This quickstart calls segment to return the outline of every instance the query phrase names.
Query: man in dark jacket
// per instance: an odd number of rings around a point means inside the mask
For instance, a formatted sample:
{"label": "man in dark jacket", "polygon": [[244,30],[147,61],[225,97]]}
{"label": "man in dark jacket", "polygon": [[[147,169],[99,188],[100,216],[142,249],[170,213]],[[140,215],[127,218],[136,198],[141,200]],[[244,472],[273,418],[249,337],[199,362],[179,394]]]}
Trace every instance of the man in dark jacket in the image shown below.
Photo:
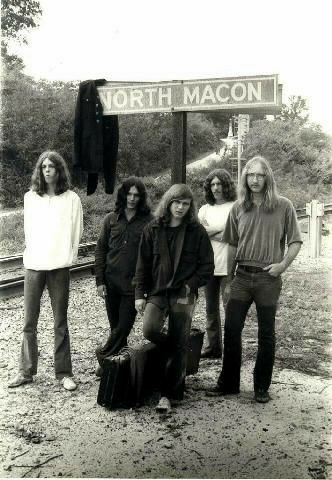
{"label": "man in dark jacket", "polygon": [[95,371],[99,377],[102,372],[101,368],[105,356],[117,354],[121,348],[127,345],[127,338],[135,321],[136,313],[134,295],[134,288],[132,281],[135,271],[139,244],[143,228],[153,218],[150,212],[150,208],[147,203],[147,194],[144,183],[138,177],[129,177],[118,190],[115,208],[115,212],[106,215],[97,244],[95,254],[95,272],[98,295],[105,299],[106,306],[111,332],[106,344],[95,351],[100,367]]}
{"label": "man in dark jacket", "polygon": [[[143,331],[144,337],[160,346],[166,358],[165,374],[162,382],[161,397],[157,408],[158,412],[169,412],[171,408],[170,400],[182,400],[183,396],[186,370],[186,353],[189,337],[192,317],[199,287],[206,285],[214,270],[213,252],[209,238],[204,228],[198,221],[192,192],[188,186],[183,184],[175,184],[165,193],[156,211],[156,219],[144,228],[140,245],[135,278],[135,304],[137,311],[144,312]],[[167,334],[163,325],[168,314],[168,329]]]}

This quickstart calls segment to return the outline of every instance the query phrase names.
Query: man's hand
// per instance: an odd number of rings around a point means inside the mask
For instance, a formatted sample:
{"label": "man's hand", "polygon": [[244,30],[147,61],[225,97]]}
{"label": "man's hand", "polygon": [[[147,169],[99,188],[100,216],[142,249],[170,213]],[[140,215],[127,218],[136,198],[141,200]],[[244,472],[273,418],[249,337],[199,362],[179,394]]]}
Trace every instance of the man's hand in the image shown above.
{"label": "man's hand", "polygon": [[105,298],[105,297],[107,294],[106,286],[103,284],[98,286],[97,287],[97,292],[98,296],[102,297],[100,298]]}
{"label": "man's hand", "polygon": [[181,304],[185,304],[185,305],[189,304],[189,296],[191,292],[190,286],[186,284],[184,286],[185,292],[184,296],[178,297],[176,303]]}
{"label": "man's hand", "polygon": [[231,278],[227,278],[227,282],[225,286],[223,297],[224,303],[226,305],[230,297],[231,289],[231,283],[233,279],[233,277],[229,277]]}
{"label": "man's hand", "polygon": [[186,297],[189,296],[190,292],[191,294],[191,289],[189,285],[187,284],[185,284],[185,286],[186,294],[185,292]]}
{"label": "man's hand", "polygon": [[146,304],[146,300],[144,299],[138,299],[136,300],[135,301],[135,307],[138,313],[143,313],[145,309]]}
{"label": "man's hand", "polygon": [[281,275],[284,271],[285,269],[281,263],[274,263],[276,264],[271,264],[263,268],[263,270],[268,272],[272,277],[277,277]]}

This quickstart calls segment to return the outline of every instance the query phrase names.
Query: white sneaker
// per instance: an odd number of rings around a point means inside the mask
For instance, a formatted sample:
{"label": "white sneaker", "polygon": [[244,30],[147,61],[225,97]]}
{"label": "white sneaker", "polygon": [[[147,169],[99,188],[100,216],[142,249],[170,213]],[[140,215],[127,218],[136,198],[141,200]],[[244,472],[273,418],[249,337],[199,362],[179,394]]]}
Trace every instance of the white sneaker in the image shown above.
{"label": "white sneaker", "polygon": [[25,384],[33,382],[33,378],[31,377],[25,377],[20,371],[8,385],[9,388],[13,388],[18,387]]}
{"label": "white sneaker", "polygon": [[75,390],[77,387],[77,385],[72,378],[73,377],[64,377],[61,382],[63,386],[66,390],[71,391]]}
{"label": "white sneaker", "polygon": [[161,397],[157,406],[156,405],[156,410],[158,413],[162,413],[166,414],[171,412],[171,405],[170,400],[166,397]]}

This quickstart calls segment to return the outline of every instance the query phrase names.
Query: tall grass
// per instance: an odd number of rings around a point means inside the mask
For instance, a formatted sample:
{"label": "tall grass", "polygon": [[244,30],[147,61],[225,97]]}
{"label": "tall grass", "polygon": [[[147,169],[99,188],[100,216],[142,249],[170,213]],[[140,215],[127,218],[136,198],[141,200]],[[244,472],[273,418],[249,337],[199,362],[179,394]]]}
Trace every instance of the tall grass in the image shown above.
{"label": "tall grass", "polygon": [[0,217],[0,255],[3,256],[18,254],[22,252],[24,248],[24,233],[23,216],[23,212],[9,215],[10,216]]}

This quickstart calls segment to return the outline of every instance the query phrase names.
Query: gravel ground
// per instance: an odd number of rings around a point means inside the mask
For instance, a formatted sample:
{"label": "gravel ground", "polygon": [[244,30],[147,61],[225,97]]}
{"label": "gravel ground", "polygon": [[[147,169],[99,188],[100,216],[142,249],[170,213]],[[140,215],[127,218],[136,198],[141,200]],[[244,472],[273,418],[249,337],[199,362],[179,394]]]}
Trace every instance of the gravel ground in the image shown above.
{"label": "gravel ground", "polygon": [[[54,378],[52,357],[53,327],[50,303],[46,293],[43,298],[39,327],[40,357],[39,371],[34,383],[17,389],[7,389],[7,382],[16,372],[23,320],[23,297],[16,297],[3,301],[1,307],[0,348],[2,355],[0,366],[0,433],[0,477],[45,477],[184,478],[329,478],[332,462],[331,450],[332,386],[329,376],[329,348],[328,337],[331,323],[329,319],[322,332],[324,339],[312,340],[313,332],[305,346],[321,356],[314,371],[307,374],[305,358],[294,363],[296,355],[304,354],[285,341],[279,349],[271,389],[272,401],[264,406],[253,402],[252,381],[253,360],[256,347],[256,327],[254,319],[248,321],[244,333],[244,354],[240,395],[214,399],[206,397],[204,389],[215,384],[220,368],[219,360],[203,360],[197,375],[188,377],[185,401],[168,416],[160,416],[154,412],[155,399],[145,406],[138,409],[109,411],[97,405],[96,398],[99,384],[94,375],[95,361],[93,350],[107,335],[107,320],[102,300],[95,295],[95,287],[93,278],[73,281],[69,312],[74,372],[80,388],[73,392],[65,392]],[[324,236],[323,256],[318,259],[307,259],[305,247],[285,276],[282,310],[299,308],[296,304],[297,292],[294,285],[308,286],[310,279],[320,285],[324,296],[331,273],[331,242]],[[204,328],[204,298],[201,294],[194,316],[194,326]],[[130,343],[142,342],[140,316],[130,336]],[[317,317],[321,323],[326,322],[326,316],[319,316],[317,311]],[[308,310],[300,310],[308,316],[316,314]]]}

